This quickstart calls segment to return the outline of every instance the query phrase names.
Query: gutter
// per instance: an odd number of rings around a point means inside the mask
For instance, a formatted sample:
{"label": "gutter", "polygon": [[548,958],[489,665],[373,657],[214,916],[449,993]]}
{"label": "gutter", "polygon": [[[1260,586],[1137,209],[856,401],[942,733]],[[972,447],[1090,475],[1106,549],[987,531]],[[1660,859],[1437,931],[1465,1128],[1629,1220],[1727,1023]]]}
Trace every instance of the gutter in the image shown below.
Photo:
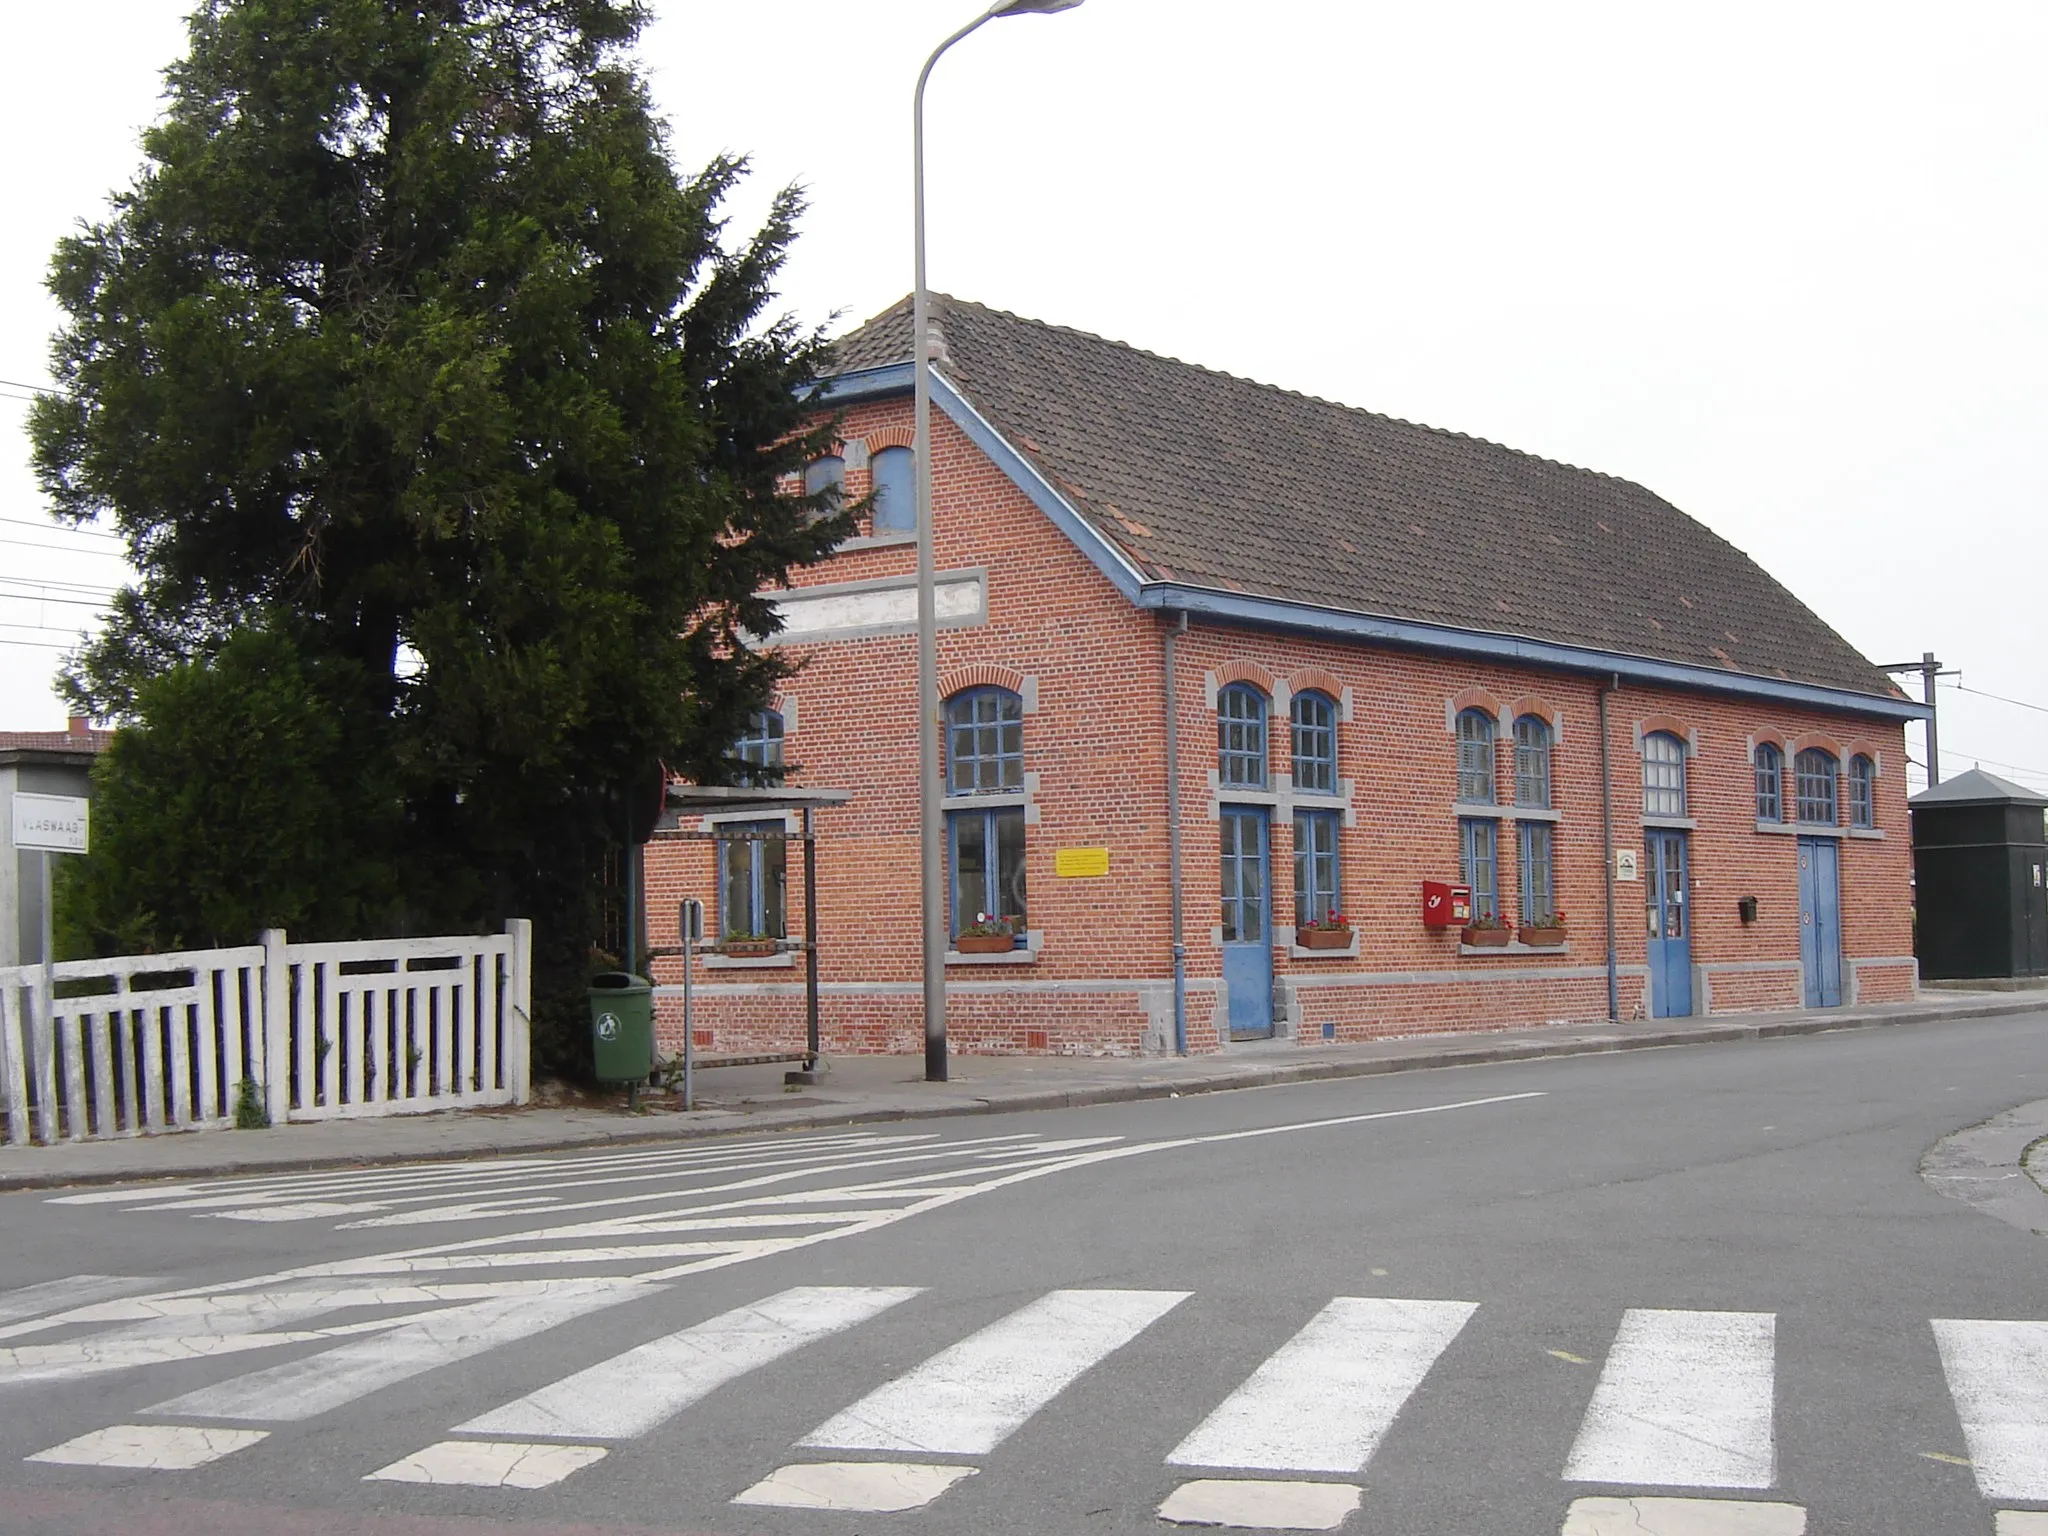
{"label": "gutter", "polygon": [[1617,675],[1598,691],[1598,726],[1600,734],[1600,761],[1604,847],[1603,854],[1605,908],[1608,1020],[1619,1023],[1616,902],[1614,858],[1615,854],[1609,713],[1609,697],[1620,688],[1621,678]]}
{"label": "gutter", "polygon": [[1187,1056],[1187,1020],[1186,949],[1184,939],[1183,877],[1179,774],[1176,642],[1190,627],[1185,611],[1177,615],[1177,622],[1166,629],[1164,640],[1164,699],[1166,722],[1167,811],[1170,857],[1171,950],[1173,983],[1174,1049],[1176,1056]]}

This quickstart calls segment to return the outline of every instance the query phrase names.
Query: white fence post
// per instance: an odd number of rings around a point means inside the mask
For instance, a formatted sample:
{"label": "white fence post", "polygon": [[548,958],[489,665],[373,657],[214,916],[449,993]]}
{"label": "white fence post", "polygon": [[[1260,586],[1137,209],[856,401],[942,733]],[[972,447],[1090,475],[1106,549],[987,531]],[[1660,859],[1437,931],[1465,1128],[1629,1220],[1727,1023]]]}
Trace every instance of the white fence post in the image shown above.
{"label": "white fence post", "polygon": [[262,1072],[262,1086],[266,1115],[273,1126],[286,1124],[290,1109],[289,1045],[290,1041],[290,965],[286,932],[282,929],[266,929],[261,936],[263,955],[260,976],[261,997],[260,1028]]}
{"label": "white fence post", "polygon": [[14,972],[0,972],[0,1107],[7,1115],[7,1142],[18,1145],[28,1144],[30,1138],[26,1074],[27,1034],[23,1001],[24,989]]}
{"label": "white fence post", "polygon": [[507,932],[512,942],[509,995],[504,999],[505,1019],[504,1045],[506,1081],[514,1103],[526,1103],[530,1096],[531,1041],[532,920],[515,918],[507,923]]}

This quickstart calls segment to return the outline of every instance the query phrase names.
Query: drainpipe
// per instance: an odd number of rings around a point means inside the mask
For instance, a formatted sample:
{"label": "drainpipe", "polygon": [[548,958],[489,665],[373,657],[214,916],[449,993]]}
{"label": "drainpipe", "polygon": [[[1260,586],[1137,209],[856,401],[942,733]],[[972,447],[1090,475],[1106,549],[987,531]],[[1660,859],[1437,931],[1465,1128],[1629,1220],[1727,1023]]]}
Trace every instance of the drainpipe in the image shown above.
{"label": "drainpipe", "polygon": [[1615,853],[1608,699],[1619,688],[1621,680],[1617,674],[1601,687],[1598,698],[1604,849],[1607,992],[1609,1022],[1619,1022],[1616,903],[1614,857]]}
{"label": "drainpipe", "polygon": [[1177,1056],[1187,1055],[1186,947],[1184,943],[1181,822],[1180,818],[1176,642],[1189,628],[1186,610],[1178,613],[1176,624],[1167,629],[1164,645],[1164,677],[1166,728],[1167,807],[1170,857],[1170,896],[1173,981],[1174,1049]]}

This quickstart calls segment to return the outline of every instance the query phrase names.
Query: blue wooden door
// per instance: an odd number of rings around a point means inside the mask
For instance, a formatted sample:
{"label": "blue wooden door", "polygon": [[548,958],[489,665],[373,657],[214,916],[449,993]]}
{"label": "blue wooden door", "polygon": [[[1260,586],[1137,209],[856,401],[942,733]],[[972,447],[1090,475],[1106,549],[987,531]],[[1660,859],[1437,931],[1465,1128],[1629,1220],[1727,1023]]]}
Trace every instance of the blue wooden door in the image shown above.
{"label": "blue wooden door", "polygon": [[1833,839],[1803,838],[1799,840],[1801,948],[1805,1003],[1809,1007],[1833,1007],[1842,1003],[1842,954],[1839,907],[1839,848]]}
{"label": "blue wooden door", "polygon": [[1651,1015],[1657,1017],[1682,1017],[1693,1013],[1687,846],[1684,832],[1653,829],[1646,833],[1645,871]]}
{"label": "blue wooden door", "polygon": [[1273,1034],[1269,814],[1263,807],[1225,807],[1221,812],[1221,917],[1223,976],[1227,988],[1229,1028],[1232,1039],[1269,1038]]}

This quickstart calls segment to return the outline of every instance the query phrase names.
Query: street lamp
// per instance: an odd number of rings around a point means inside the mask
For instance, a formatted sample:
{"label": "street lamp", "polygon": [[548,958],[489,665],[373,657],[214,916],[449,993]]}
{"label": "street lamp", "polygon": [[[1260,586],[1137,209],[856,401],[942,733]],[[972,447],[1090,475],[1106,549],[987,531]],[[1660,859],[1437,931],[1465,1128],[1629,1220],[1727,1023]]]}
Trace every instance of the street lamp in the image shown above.
{"label": "street lamp", "polygon": [[917,535],[919,754],[925,1070],[926,1081],[943,1082],[948,1077],[944,961],[948,935],[942,855],[943,828],[938,760],[939,701],[938,697],[935,570],[931,485],[929,304],[925,254],[923,103],[926,84],[937,61],[948,49],[992,19],[1023,14],[1049,14],[1076,8],[1083,0],[1001,0],[944,40],[926,61],[918,77],[914,99],[914,220],[915,266],[913,312],[915,502]]}

